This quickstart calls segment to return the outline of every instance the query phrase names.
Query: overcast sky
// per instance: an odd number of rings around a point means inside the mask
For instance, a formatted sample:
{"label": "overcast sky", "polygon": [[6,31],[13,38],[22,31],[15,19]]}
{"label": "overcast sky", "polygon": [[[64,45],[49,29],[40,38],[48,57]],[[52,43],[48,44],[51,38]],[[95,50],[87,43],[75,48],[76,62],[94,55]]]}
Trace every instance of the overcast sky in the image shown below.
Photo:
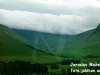
{"label": "overcast sky", "polygon": [[12,28],[25,29],[30,30],[34,30],[38,31],[54,33],[61,34],[75,34],[79,33],[95,28],[100,22],[100,0],[0,0],[0,23],[10,27]]}

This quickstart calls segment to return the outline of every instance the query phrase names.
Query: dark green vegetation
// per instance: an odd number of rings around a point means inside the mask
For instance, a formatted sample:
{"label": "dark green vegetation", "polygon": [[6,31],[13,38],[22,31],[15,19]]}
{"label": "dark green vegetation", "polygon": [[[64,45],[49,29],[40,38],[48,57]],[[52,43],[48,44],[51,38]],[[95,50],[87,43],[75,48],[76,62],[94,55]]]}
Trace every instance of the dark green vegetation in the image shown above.
{"label": "dark green vegetation", "polygon": [[7,63],[3,62],[0,62],[0,75],[29,75],[33,73],[47,73],[48,71],[48,67],[46,65],[32,64],[30,62],[18,61],[11,61]]}
{"label": "dark green vegetation", "polygon": [[[70,67],[66,64],[66,65],[59,64],[53,65],[55,64],[48,64],[50,65],[44,64],[33,64],[29,62],[23,61],[12,61],[6,62],[0,61],[0,75],[99,75],[99,73],[94,73],[96,72],[92,73],[85,73],[75,72],[71,72],[71,71]],[[93,69],[97,70],[100,69],[100,66],[96,67],[83,67],[84,69],[88,69],[93,70]],[[78,67],[76,67],[76,69],[81,69]]]}

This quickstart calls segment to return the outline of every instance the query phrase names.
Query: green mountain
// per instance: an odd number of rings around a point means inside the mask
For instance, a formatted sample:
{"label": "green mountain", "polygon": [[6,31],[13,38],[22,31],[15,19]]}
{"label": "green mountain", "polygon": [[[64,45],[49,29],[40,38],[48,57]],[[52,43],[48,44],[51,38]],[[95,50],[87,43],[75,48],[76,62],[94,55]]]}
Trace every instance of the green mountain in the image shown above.
{"label": "green mountain", "polygon": [[31,46],[30,48],[29,46],[26,40],[25,40],[21,37],[12,31],[7,27],[0,24],[0,56],[3,56],[7,55],[5,56],[13,55],[11,56],[15,55],[13,56],[20,55],[33,55],[31,54],[33,50],[32,50]]}
{"label": "green mountain", "polygon": [[34,31],[26,30],[16,29],[12,29],[13,31],[17,33],[24,38],[29,41],[32,46],[38,49],[40,49],[44,51],[51,52],[52,53],[53,52],[54,54],[54,50],[56,53],[57,50],[62,49],[64,48],[66,41],[69,42],[68,38],[69,39],[73,36],[71,35],[65,35],[55,34],[42,32]]}
{"label": "green mountain", "polygon": [[33,63],[50,63],[57,62],[61,61],[60,57],[55,56],[52,54],[48,52],[40,50],[41,49],[37,49],[30,45],[28,41],[27,41],[16,33],[14,32],[9,28],[1,24],[0,25],[0,62],[1,60],[6,61],[20,60],[27,61],[31,61]]}
{"label": "green mountain", "polygon": [[89,56],[89,55],[94,56],[100,56],[100,23],[97,27],[97,28],[84,32],[76,35],[74,35],[74,37],[70,38],[74,40],[72,41],[68,44],[67,42],[66,45],[66,46],[62,51],[61,55],[68,56],[78,57]]}

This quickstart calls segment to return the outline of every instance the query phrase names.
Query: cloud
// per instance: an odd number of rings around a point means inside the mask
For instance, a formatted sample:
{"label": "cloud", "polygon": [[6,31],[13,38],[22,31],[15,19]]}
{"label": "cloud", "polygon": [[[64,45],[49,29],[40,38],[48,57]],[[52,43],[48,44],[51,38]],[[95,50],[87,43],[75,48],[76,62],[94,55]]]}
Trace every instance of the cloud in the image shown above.
{"label": "cloud", "polygon": [[35,12],[45,13],[54,14],[59,14],[57,15],[62,14],[66,14],[64,15],[69,14],[76,14],[80,8],[88,6],[91,6],[100,7],[100,2],[95,0],[90,1],[92,0],[0,0],[0,7],[1,9],[14,10],[26,11]]}
{"label": "cloud", "polygon": [[31,1],[25,0],[0,0],[0,23],[4,24],[12,28],[25,29],[39,31],[52,33],[63,34],[74,34],[81,33],[81,32],[95,28],[100,21],[100,14],[99,16],[100,10],[100,4],[99,6],[100,1],[94,0],[74,0],[76,1],[70,0],[29,0]]}
{"label": "cloud", "polygon": [[68,26],[70,25],[70,22],[71,18],[74,22],[74,18],[77,19],[76,21],[82,18],[74,15],[58,15],[44,14],[32,12],[22,11],[15,11],[17,10],[13,11],[5,10],[1,9],[0,12],[0,13],[2,16],[1,18],[0,16],[0,21],[1,23],[6,25],[10,27],[17,28],[26,29],[40,31],[54,33],[70,33],[70,29],[73,30],[73,27],[75,28],[74,26],[72,27]]}

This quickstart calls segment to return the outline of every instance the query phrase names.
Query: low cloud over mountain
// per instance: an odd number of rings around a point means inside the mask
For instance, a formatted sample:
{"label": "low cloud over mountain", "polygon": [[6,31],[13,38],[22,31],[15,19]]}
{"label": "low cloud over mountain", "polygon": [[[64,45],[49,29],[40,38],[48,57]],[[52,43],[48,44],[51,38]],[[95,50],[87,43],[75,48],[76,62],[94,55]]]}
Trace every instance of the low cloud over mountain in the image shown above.
{"label": "low cloud over mountain", "polygon": [[0,0],[0,23],[5,24],[10,27],[13,28],[23,29],[39,31],[52,33],[63,34],[76,34],[84,31],[89,30],[96,27],[100,21],[100,14],[99,16],[100,10],[100,1],[96,0],[74,0],[76,1],[70,0],[35,0],[37,1],[29,0],[31,1],[25,0]]}

